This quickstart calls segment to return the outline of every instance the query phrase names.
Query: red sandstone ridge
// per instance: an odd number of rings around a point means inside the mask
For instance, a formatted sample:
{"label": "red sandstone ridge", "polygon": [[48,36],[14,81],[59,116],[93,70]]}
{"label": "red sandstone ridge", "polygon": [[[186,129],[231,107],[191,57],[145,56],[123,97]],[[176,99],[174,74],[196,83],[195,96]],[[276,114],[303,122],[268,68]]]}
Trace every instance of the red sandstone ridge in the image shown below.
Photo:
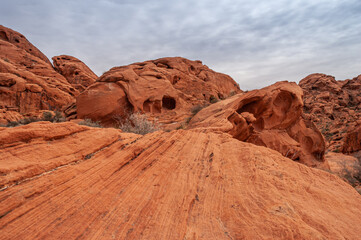
{"label": "red sandstone ridge", "polygon": [[299,85],[304,90],[304,105],[305,117],[315,123],[315,124],[322,132],[329,144],[328,149],[332,151],[338,151],[342,150],[346,133],[354,130],[357,125],[361,122],[361,75],[350,80],[336,81],[334,77],[323,74],[311,74],[300,81]]}
{"label": "red sandstone ridge", "polygon": [[[303,119],[302,114],[303,103],[302,98],[302,89],[294,83],[284,82],[278,82],[268,87],[258,90],[251,91],[243,94],[239,94],[205,108],[192,118],[188,128],[197,128],[206,131],[220,131],[228,133],[238,140],[250,142],[261,146],[265,146],[278,151],[283,155],[294,160],[302,162],[309,166],[324,166],[324,161],[325,143],[321,134],[312,123]],[[323,167],[327,168],[327,164]]]}
{"label": "red sandstone ridge", "polygon": [[23,114],[27,114],[39,110],[51,110],[60,109],[64,106],[72,102],[78,93],[65,78],[54,70],[49,60],[22,35],[6,27],[0,26],[0,124],[19,119]]}
{"label": "red sandstone ridge", "polygon": [[78,118],[89,118],[100,121],[104,124],[109,125],[114,124],[114,117],[120,116],[124,118],[129,112],[136,111],[141,111],[159,119],[161,123],[170,125],[180,123],[188,116],[193,105],[202,104],[211,101],[224,98],[233,93],[240,91],[238,86],[234,80],[227,75],[215,72],[210,69],[199,61],[193,61],[178,57],[172,58],[164,58],[113,68],[100,77],[96,83],[91,86],[77,98],[77,104]]}
{"label": "red sandstone ridge", "polygon": [[98,77],[92,70],[81,61],[74,57],[66,55],[62,55],[60,56],[56,56],[52,58],[55,70],[65,77],[68,81],[70,83],[77,89],[81,92],[85,90],[89,86],[95,82]]}
{"label": "red sandstone ridge", "polygon": [[3,187],[0,191],[0,239],[192,239],[358,239],[361,207],[361,196],[349,185],[334,175],[289,160],[274,150],[239,141],[224,133],[202,133],[194,130],[165,132],[160,131],[143,136],[123,133],[115,129],[98,129],[81,126],[69,122],[55,124],[42,122],[9,129],[0,128],[0,182]]}

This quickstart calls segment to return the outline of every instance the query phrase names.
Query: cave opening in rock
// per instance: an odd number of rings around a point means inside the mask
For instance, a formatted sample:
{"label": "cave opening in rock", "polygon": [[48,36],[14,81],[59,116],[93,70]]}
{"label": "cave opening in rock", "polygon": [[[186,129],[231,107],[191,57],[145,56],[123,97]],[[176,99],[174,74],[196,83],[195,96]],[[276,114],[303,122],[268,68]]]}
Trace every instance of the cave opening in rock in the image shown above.
{"label": "cave opening in rock", "polygon": [[163,108],[165,108],[171,110],[176,108],[176,102],[174,98],[168,96],[164,96],[162,99],[162,104]]}

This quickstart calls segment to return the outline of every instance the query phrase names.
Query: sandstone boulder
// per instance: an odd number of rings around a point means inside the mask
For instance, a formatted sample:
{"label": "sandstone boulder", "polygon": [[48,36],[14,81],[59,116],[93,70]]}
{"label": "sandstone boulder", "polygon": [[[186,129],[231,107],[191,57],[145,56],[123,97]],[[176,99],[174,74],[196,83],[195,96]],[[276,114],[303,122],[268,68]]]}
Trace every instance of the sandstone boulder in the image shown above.
{"label": "sandstone boulder", "polygon": [[110,125],[114,123],[114,117],[121,117],[125,118],[129,111],[139,111],[147,114],[151,117],[157,117],[161,123],[170,125],[176,123],[182,122],[190,113],[192,106],[224,98],[231,94],[240,91],[238,86],[234,80],[227,75],[215,72],[210,69],[199,61],[193,61],[178,57],[172,58],[164,58],[113,68],[101,76],[96,84],[92,85],[77,98],[77,104],[78,118],[90,118],[97,121],[101,121],[103,124]]}
{"label": "sandstone boulder", "polygon": [[81,92],[85,90],[89,86],[95,82],[98,77],[90,68],[77,58],[71,56],[65,55],[57,56],[52,58],[55,70],[65,77],[75,88]]}
{"label": "sandstone boulder", "polygon": [[283,155],[293,160],[302,162],[310,166],[327,167],[327,163],[324,163],[325,142],[321,134],[311,122],[305,121],[302,117],[303,100],[302,99],[302,89],[294,83],[284,82],[279,82],[262,89],[239,94],[203,109],[196,115],[191,120],[188,127],[190,129],[196,128],[206,131],[220,131],[228,133],[238,140],[250,142],[254,144],[271,148],[278,151]]}

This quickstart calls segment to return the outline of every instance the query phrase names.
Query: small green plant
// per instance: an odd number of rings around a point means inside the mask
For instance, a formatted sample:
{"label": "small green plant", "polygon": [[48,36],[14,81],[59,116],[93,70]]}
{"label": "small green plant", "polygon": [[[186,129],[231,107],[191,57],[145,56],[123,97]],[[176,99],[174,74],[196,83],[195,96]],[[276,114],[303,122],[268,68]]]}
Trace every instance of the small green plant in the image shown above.
{"label": "small green plant", "polygon": [[6,62],[9,62],[9,59],[8,58],[4,58],[5,63]]}
{"label": "small green plant", "polygon": [[138,113],[133,113],[127,116],[127,118],[123,120],[119,117],[114,118],[117,119],[119,126],[118,128],[122,130],[123,132],[127,132],[132,133],[144,135],[148,133],[151,133],[159,130],[159,127],[157,122],[152,122],[148,120],[146,115]]}
{"label": "small green plant", "polygon": [[82,125],[83,125],[91,127],[102,128],[104,127],[100,124],[100,121],[93,121],[90,119],[87,118],[77,124]]}

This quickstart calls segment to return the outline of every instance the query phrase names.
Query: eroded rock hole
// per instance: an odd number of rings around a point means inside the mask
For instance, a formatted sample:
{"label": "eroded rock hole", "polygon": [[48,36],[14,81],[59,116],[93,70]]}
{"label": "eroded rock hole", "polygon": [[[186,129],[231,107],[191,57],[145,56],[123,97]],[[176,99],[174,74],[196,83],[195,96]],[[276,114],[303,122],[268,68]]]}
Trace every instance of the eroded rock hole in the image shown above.
{"label": "eroded rock hole", "polygon": [[239,114],[243,112],[249,112],[255,115],[255,118],[259,109],[259,101],[252,101],[250,102],[246,104],[245,104],[237,110],[237,114],[238,112]]}
{"label": "eroded rock hole", "polygon": [[167,109],[171,110],[176,108],[176,102],[174,98],[168,96],[164,96],[162,99],[162,107]]}
{"label": "eroded rock hole", "polygon": [[150,112],[151,110],[151,102],[149,99],[147,100],[143,103],[143,110],[146,112]]}
{"label": "eroded rock hole", "polygon": [[4,31],[0,31],[0,39],[7,41],[9,41],[9,40],[5,32]]}
{"label": "eroded rock hole", "polygon": [[281,112],[285,112],[291,107],[293,99],[293,95],[290,93],[285,91],[281,91],[277,96],[274,101],[273,104],[278,107],[283,111]]}

